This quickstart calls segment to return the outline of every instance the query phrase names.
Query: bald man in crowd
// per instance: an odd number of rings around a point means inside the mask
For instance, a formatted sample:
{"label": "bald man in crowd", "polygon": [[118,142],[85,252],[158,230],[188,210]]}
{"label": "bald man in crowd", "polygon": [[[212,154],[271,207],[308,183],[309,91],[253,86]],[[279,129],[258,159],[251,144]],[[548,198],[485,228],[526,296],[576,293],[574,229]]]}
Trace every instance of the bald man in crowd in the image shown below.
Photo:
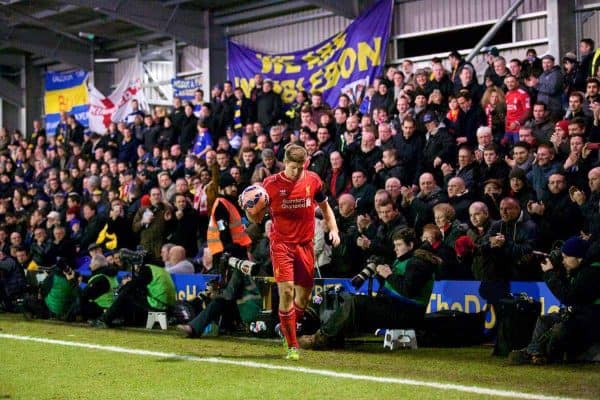
{"label": "bald man in crowd", "polygon": [[464,180],[460,176],[449,179],[447,187],[448,201],[453,207],[456,214],[456,218],[462,223],[468,224],[469,220],[469,206],[473,201],[473,197],[471,193],[467,188]]}
{"label": "bald man in crowd", "polygon": [[185,248],[181,246],[173,246],[169,251],[168,256],[169,264],[170,266],[166,268],[169,273],[174,274],[194,274],[194,266],[190,261],[186,259],[186,255]]}

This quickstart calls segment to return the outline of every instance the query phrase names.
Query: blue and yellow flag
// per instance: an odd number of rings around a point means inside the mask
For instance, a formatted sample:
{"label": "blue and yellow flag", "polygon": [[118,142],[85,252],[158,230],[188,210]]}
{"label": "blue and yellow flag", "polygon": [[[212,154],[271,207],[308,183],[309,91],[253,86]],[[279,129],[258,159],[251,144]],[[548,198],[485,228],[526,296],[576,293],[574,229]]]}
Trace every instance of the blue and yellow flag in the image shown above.
{"label": "blue and yellow flag", "polygon": [[53,136],[60,121],[60,113],[64,111],[68,114],[73,114],[80,123],[84,126],[88,126],[88,114],[89,106],[87,85],[86,87],[87,72],[80,70],[70,72],[50,72],[45,75],[45,98],[46,130],[48,135]]}
{"label": "blue and yellow flag", "polygon": [[228,44],[228,53],[229,79],[242,89],[248,97],[254,84],[254,75],[259,72],[266,78],[273,80],[275,91],[281,93],[282,100],[288,104],[295,100],[296,92],[300,90],[321,91],[325,101],[331,105],[336,105],[340,94],[345,93],[354,99],[383,72],[392,18],[393,0],[380,0],[368,9],[343,31],[308,49],[282,54],[266,54],[241,45],[230,40]]}

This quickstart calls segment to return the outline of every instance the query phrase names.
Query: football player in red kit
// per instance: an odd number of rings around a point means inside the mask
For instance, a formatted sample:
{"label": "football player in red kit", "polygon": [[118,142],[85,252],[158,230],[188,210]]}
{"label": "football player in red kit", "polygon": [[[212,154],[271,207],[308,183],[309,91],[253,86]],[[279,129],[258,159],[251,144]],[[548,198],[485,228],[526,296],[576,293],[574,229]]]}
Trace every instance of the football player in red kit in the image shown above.
{"label": "football player in red kit", "polygon": [[296,321],[300,320],[310,299],[313,285],[314,261],[313,243],[315,224],[315,209],[318,205],[322,210],[332,244],[338,247],[340,240],[338,230],[333,211],[329,205],[323,190],[321,178],[315,173],[305,170],[304,165],[307,158],[307,151],[302,147],[291,143],[286,148],[284,159],[284,171],[266,178],[262,183],[270,198],[270,214],[273,222],[270,249],[275,279],[278,285],[280,329],[287,343],[287,359],[299,360],[296,332]]}

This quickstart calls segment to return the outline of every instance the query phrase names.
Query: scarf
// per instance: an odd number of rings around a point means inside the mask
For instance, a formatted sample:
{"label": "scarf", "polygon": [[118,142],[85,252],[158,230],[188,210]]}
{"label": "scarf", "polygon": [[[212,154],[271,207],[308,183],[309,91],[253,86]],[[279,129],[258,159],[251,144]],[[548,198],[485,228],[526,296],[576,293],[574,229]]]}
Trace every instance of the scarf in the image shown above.
{"label": "scarf", "polygon": [[237,100],[235,105],[234,112],[234,125],[233,127],[235,132],[239,132],[242,128],[241,113],[242,100],[240,99],[241,100]]}

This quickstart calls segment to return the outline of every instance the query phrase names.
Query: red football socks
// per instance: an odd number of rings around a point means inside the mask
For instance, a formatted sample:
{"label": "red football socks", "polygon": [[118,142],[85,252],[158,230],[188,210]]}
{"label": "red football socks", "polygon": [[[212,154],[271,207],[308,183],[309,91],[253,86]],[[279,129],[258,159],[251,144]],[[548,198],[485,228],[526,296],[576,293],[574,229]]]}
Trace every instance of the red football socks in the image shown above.
{"label": "red football socks", "polygon": [[296,335],[296,314],[294,306],[293,308],[286,312],[279,310],[280,325],[281,331],[283,334],[289,347],[299,348]]}
{"label": "red football socks", "polygon": [[294,300],[293,307],[294,305],[294,307],[296,319],[297,322],[300,322],[304,314],[305,309],[304,308],[300,308]]}

